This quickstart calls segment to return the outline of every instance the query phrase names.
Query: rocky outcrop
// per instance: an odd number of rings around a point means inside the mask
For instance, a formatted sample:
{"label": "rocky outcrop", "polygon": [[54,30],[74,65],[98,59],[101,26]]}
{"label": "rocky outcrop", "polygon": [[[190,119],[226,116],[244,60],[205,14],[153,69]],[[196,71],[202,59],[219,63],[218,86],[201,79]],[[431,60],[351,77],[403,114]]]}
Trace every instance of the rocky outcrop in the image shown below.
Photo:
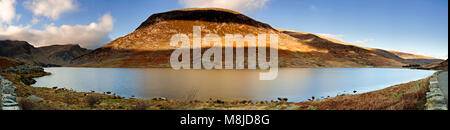
{"label": "rocky outcrop", "polygon": [[3,110],[20,110],[19,104],[17,102],[17,96],[14,91],[15,91],[15,89],[12,83],[12,82],[9,81],[1,76],[0,77],[0,98],[1,96],[0,105],[0,109]]}
{"label": "rocky outcrop", "polygon": [[[20,66],[11,67],[7,69],[0,69],[0,73],[12,73],[19,74],[23,75],[20,78],[21,82],[27,85],[30,85],[36,83],[36,80],[33,79],[35,74],[47,74],[44,70],[44,68],[40,66],[22,65],[18,65]],[[27,76],[24,76],[25,75]]]}
{"label": "rocky outcrop", "polygon": [[438,74],[435,74],[430,80],[430,92],[427,93],[427,103],[425,106],[427,111],[428,110],[448,110],[448,106],[446,102],[446,100],[442,91],[440,87],[439,86],[439,82],[437,78]]}

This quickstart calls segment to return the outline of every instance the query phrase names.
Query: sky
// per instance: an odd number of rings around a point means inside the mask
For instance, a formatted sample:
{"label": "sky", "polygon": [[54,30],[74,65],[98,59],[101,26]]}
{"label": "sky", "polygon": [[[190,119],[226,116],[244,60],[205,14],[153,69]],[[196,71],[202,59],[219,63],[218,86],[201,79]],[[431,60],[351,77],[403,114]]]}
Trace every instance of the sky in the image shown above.
{"label": "sky", "polygon": [[58,44],[79,44],[83,47],[93,49],[106,44],[112,40],[132,32],[152,14],[183,8],[198,7],[216,7],[230,9],[241,12],[257,20],[271,25],[278,28],[314,33],[362,46],[407,52],[448,59],[448,0],[0,0],[0,40],[24,40],[36,46],[44,46]]}

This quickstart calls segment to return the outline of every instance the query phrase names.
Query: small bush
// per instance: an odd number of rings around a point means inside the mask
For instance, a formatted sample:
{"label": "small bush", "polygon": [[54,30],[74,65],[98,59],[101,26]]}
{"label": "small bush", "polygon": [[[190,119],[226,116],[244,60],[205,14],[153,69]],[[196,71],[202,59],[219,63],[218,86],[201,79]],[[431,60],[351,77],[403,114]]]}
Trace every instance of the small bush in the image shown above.
{"label": "small bush", "polygon": [[74,96],[70,93],[66,94],[64,98],[64,102],[69,105],[75,104],[76,102],[76,97]]}
{"label": "small bush", "polygon": [[148,103],[144,102],[137,102],[137,104],[132,106],[132,108],[130,109],[135,110],[147,110],[148,107],[149,109],[150,105]]}

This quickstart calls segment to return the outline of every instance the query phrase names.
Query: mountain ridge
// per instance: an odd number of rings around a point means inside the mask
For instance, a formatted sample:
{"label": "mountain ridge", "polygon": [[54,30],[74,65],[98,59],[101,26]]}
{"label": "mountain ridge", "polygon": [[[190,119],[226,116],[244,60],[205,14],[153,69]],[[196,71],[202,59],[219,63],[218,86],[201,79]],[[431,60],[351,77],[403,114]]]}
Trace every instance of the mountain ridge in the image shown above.
{"label": "mountain ridge", "polygon": [[2,40],[4,41],[0,41],[0,56],[1,56],[13,59],[17,59],[26,62],[30,64],[45,66],[61,66],[68,65],[71,60],[82,55],[86,54],[90,52],[90,50],[83,48],[76,44],[60,45],[55,45],[39,47],[35,47],[27,42],[23,41]]}
{"label": "mountain ridge", "polygon": [[[200,26],[202,37],[209,33],[218,34],[223,40],[224,34],[275,34],[279,35],[279,57],[280,67],[306,68],[329,67],[340,67],[344,68],[353,67],[400,67],[404,65],[413,63],[385,50],[376,50],[349,44],[343,44],[344,42],[308,33],[301,33],[284,30],[279,30],[275,29],[269,25],[252,19],[240,13],[224,9],[210,8],[189,8],[160,13],[152,15],[145,21],[133,32],[125,36],[116,39],[102,47],[71,61],[74,66],[93,67],[113,67],[124,68],[131,67],[135,68],[158,67],[170,67],[169,60],[171,52],[177,48],[169,45],[172,36],[180,33],[187,34],[191,41],[193,40],[193,26]],[[245,44],[245,48],[255,47]],[[202,50],[209,48],[202,46]]]}

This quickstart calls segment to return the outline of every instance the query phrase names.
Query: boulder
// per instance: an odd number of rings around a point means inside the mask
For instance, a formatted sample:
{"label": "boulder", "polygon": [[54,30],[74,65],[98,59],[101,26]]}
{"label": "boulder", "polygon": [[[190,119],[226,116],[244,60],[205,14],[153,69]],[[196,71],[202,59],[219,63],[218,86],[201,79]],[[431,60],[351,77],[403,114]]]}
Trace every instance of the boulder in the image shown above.
{"label": "boulder", "polygon": [[34,95],[30,95],[32,96],[28,96],[27,99],[41,102],[42,101],[44,101],[44,99]]}

